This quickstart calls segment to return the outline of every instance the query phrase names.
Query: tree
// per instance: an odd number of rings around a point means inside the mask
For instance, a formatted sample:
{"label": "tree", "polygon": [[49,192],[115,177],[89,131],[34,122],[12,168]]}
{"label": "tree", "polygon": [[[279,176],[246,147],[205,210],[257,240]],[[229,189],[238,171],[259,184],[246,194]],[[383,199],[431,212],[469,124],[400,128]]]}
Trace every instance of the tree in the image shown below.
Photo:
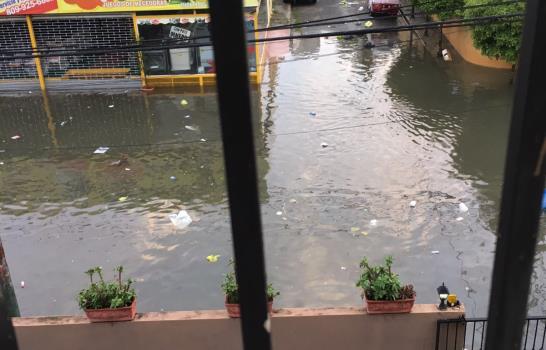
{"label": "tree", "polygon": [[[505,60],[511,63],[517,62],[521,41],[523,27],[523,23],[519,18],[513,19],[499,20],[498,23],[479,25],[474,26],[472,34],[474,46],[481,50],[482,54],[492,58],[501,59]],[[469,8],[464,10],[464,17],[468,18],[501,15],[516,13],[524,13],[525,3],[516,3],[514,4],[505,4],[497,6],[491,6],[475,8]],[[466,5],[470,6],[487,3],[494,4],[498,0],[466,0]]]}

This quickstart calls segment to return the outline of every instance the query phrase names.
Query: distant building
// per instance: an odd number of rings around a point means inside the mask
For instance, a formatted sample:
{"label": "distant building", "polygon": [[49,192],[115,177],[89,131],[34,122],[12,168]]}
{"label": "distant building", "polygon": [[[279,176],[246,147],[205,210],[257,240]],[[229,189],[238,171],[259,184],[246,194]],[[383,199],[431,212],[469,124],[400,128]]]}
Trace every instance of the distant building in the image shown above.
{"label": "distant building", "polygon": [[[209,42],[209,32],[210,20],[207,1],[177,0],[0,0],[0,82],[25,81],[45,87],[48,81],[63,81],[105,79],[141,80],[143,86],[170,86],[191,84],[202,85],[214,83],[215,64],[211,46],[177,48],[166,47],[176,41],[178,45]],[[265,0],[262,8],[259,0],[245,0],[245,23],[248,30],[266,26],[270,17],[272,0]],[[252,82],[259,82],[261,78],[261,61],[263,57],[263,45],[249,44],[248,50],[250,77]],[[141,44],[144,48],[141,54],[130,49]],[[249,32],[249,40],[259,36],[254,32]],[[33,52],[40,52],[41,58],[30,57]],[[114,51],[104,52],[113,47],[121,49]],[[74,55],[75,50],[81,53]]]}

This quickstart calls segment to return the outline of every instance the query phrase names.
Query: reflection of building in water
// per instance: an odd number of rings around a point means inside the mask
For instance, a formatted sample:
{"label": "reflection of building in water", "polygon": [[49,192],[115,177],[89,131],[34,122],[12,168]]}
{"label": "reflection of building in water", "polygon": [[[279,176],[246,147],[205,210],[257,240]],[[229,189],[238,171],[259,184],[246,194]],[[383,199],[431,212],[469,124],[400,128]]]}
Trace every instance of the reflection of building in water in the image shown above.
{"label": "reflection of building in water", "polygon": [[[0,177],[0,203],[15,202],[26,196],[38,201],[64,202],[86,197],[86,206],[114,202],[122,195],[145,202],[152,198],[176,199],[184,201],[200,200],[217,203],[225,200],[224,163],[216,98],[215,94],[183,94],[188,106],[181,106],[182,95],[148,95],[134,94],[106,95],[102,94],[74,95],[55,94],[48,97],[51,113],[46,112],[41,96],[0,97],[0,106],[6,113],[0,122],[0,140],[10,140],[2,145],[1,161],[11,166],[3,167]],[[256,127],[256,146],[258,155],[260,187],[262,199],[267,199],[267,190],[264,178],[268,170],[267,153],[262,128]],[[111,148],[105,155],[92,155],[98,146],[106,146]],[[129,162],[117,165],[110,164],[126,156]],[[253,113],[258,126],[260,113]],[[19,140],[9,139],[15,135],[21,135]]]}
{"label": "reflection of building in water", "polygon": [[[29,9],[20,0],[0,2],[0,14],[5,18],[0,21],[0,46],[4,51],[0,65],[0,82],[17,82],[26,86],[40,86],[43,90],[48,86],[70,85],[75,87],[74,80],[114,80],[128,85],[139,80],[145,85],[164,86],[195,84],[201,85],[214,83],[215,64],[211,46],[168,48],[174,44],[183,46],[210,42],[208,2],[202,0],[141,2],[143,1],[91,0],[87,1],[49,0],[47,6],[38,4]],[[244,18],[249,40],[257,38],[258,34],[251,31],[258,27],[267,27],[271,14],[272,0],[244,0]],[[261,70],[257,64],[265,45],[249,44],[248,53],[251,80],[258,83],[261,78]],[[122,48],[133,48],[139,45],[146,47],[142,53]],[[34,50],[44,52],[43,57],[34,57],[28,53]],[[79,50],[79,55],[65,55]]]}

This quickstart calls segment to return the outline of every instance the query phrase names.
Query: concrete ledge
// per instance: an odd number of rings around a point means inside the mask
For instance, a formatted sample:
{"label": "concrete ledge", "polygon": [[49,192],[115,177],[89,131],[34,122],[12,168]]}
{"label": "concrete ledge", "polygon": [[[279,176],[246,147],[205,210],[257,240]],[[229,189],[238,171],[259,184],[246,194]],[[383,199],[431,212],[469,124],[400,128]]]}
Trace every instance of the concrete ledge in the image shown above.
{"label": "concrete ledge", "polygon": [[[187,349],[242,349],[242,345],[239,320],[228,318],[224,310],[205,311],[156,312],[139,314],[133,322],[90,323],[85,317],[73,316],[18,318],[13,319],[20,350],[74,350],[109,349],[154,350],[182,348]],[[464,308],[442,312],[437,310],[435,305],[416,304],[410,314],[370,315],[359,308],[322,308],[318,309],[300,308],[279,309],[274,312],[272,319],[272,334],[273,344],[276,349],[316,350],[337,348],[346,350],[377,349],[435,349],[436,320],[459,318],[464,315]]]}

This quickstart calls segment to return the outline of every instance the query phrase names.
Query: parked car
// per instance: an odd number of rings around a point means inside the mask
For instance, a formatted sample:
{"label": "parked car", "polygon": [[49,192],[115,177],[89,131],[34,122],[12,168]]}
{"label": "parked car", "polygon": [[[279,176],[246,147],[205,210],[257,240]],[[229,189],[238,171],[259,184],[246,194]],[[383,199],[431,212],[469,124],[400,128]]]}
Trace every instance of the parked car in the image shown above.
{"label": "parked car", "polygon": [[400,0],[368,0],[368,5],[371,16],[384,15],[397,15],[400,8]]}

